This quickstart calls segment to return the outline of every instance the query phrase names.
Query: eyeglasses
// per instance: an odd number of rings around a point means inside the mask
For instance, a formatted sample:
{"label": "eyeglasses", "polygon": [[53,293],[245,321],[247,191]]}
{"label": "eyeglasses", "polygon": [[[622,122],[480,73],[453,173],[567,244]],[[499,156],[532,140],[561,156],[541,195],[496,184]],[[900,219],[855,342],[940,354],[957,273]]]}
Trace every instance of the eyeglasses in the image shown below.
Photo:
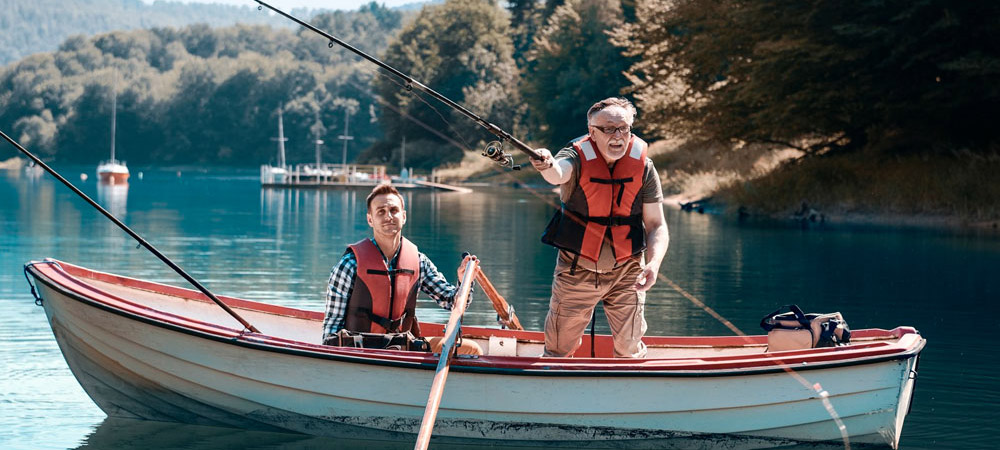
{"label": "eyeglasses", "polygon": [[624,135],[628,135],[631,129],[630,125],[626,125],[618,127],[609,126],[605,127],[593,125],[589,125],[599,130],[606,135],[613,136],[616,132],[620,132]]}

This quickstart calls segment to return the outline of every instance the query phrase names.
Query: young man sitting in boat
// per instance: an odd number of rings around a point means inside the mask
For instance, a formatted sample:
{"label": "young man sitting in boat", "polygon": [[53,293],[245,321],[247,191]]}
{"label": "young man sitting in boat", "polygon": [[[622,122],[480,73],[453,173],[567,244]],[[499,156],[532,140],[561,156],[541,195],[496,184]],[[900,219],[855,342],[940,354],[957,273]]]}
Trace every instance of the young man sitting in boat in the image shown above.
{"label": "young man sitting in boat", "polygon": [[[367,198],[367,221],[374,235],[348,246],[343,256],[331,271],[327,293],[326,311],[323,326],[323,342],[327,345],[360,346],[372,341],[371,333],[387,335],[385,342],[394,342],[391,336],[401,334],[412,344],[412,337],[420,338],[419,324],[415,316],[416,297],[420,290],[449,311],[459,290],[457,286],[450,284],[431,261],[410,241],[401,235],[406,221],[406,212],[403,198],[392,185],[383,184],[374,188]],[[482,349],[474,342],[464,340],[458,347],[458,354],[482,355]],[[427,339],[431,352],[440,352],[444,342],[441,337],[431,337]],[[462,279],[466,264],[471,257],[467,256],[458,269],[458,278]]]}

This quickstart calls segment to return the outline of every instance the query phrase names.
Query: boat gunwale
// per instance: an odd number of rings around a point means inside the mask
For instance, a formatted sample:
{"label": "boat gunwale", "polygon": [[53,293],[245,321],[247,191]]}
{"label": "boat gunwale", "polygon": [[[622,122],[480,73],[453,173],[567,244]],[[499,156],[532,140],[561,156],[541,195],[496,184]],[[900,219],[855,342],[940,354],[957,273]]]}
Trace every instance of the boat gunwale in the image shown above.
{"label": "boat gunwale", "polygon": [[[460,357],[453,362],[453,370],[463,372],[514,375],[592,377],[711,377],[753,375],[790,371],[816,370],[908,359],[918,355],[926,343],[916,330],[908,327],[898,327],[892,330],[857,330],[872,335],[886,334],[900,338],[907,334],[915,334],[919,340],[907,348],[896,343],[875,342],[845,347],[800,350],[766,354],[731,355],[696,358],[667,358],[638,360],[609,358],[557,358],[492,356]],[[263,351],[345,362],[429,370],[436,370],[437,354],[405,351],[340,347],[328,346],[240,330],[181,316],[123,299],[84,281],[90,279],[187,299],[208,302],[194,291],[174,286],[96,271],[47,258],[52,264],[35,265],[29,262],[28,269],[36,280],[72,299],[133,320],[209,340]],[[229,297],[221,297],[228,305],[254,311],[307,319],[319,313]],[[72,289],[68,284],[57,282],[44,272],[49,270],[83,288],[123,305],[117,306],[101,299]],[[483,328],[480,330],[518,336],[518,331]],[[689,339],[745,339],[737,337],[679,337]],[[148,289],[149,286],[171,288],[163,290]],[[129,286],[130,282],[143,286]]]}

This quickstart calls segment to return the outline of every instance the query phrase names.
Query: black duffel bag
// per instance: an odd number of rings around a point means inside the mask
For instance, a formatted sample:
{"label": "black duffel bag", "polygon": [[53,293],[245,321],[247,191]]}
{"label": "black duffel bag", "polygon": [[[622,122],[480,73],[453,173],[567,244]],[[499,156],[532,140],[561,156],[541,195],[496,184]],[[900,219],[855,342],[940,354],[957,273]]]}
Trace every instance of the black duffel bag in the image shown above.
{"label": "black duffel bag", "polygon": [[768,352],[838,346],[847,344],[850,340],[851,332],[846,322],[839,312],[825,314],[805,313],[796,305],[786,305],[762,318],[760,325],[768,334]]}

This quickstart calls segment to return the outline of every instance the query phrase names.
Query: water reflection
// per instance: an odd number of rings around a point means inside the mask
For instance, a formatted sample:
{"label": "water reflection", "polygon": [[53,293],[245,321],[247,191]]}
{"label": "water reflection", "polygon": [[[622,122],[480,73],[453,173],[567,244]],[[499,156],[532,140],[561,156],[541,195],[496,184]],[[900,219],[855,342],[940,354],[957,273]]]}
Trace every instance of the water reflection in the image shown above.
{"label": "water reflection", "polygon": [[26,177],[30,180],[37,180],[45,174],[45,170],[41,166],[34,163],[34,161],[30,161],[29,163],[24,166],[23,172]]}
{"label": "water reflection", "polygon": [[244,449],[297,450],[328,448],[379,449],[412,448],[412,442],[408,444],[335,438],[326,438],[287,433],[249,431],[222,427],[204,426],[137,420],[109,418],[101,423],[83,442],[77,449],[84,450],[140,448],[161,449],[187,449],[191,450]]}
{"label": "water reflection", "polygon": [[129,184],[122,184],[97,183],[97,200],[107,211],[120,220],[123,220],[127,212],[127,205]]}
{"label": "water reflection", "polygon": [[[355,450],[401,450],[413,448],[415,439],[403,438],[399,441],[385,441],[340,437],[320,437],[289,433],[253,431],[229,428],[114,418],[107,418],[83,440],[76,450],[114,450],[136,448],[202,450],[233,449],[255,450],[259,449],[278,450],[350,449]],[[589,448],[594,449],[621,448],[621,443],[603,441],[575,442],[552,442],[544,446],[531,446],[521,443],[501,442],[466,444],[439,442],[436,438],[432,438],[430,447],[437,450],[470,450],[488,447],[505,447],[512,446],[524,450],[541,450],[553,448]],[[689,438],[682,436],[674,439],[663,439],[650,444],[650,448],[712,448],[712,441],[697,436]],[[782,445],[781,449],[841,450],[847,447],[837,443]],[[772,448],[768,443],[761,443],[760,448]],[[719,443],[724,445],[732,442]]]}
{"label": "water reflection", "polygon": [[[902,439],[904,448],[992,448],[998,436],[995,424],[1000,392],[994,380],[998,364],[989,358],[1000,308],[1000,285],[991,281],[1000,263],[1000,241],[990,237],[892,230],[798,229],[736,224],[716,216],[666,211],[672,239],[662,273],[747,333],[759,333],[760,316],[783,304],[797,303],[812,312],[842,312],[852,328],[914,326],[928,338],[913,405]],[[188,287],[183,281],[92,208],[47,175],[31,179],[22,171],[0,171],[0,316],[9,318],[0,334],[0,448],[71,448],[96,426],[83,448],[138,448],[147,433],[161,442],[143,448],[260,448],[272,441],[277,448],[343,447],[340,440],[166,424],[109,423],[69,373],[42,310],[33,304],[20,267],[26,260],[53,257],[101,270]],[[178,178],[173,171],[150,171],[114,206],[119,196],[87,181],[76,185],[128,219],[128,225],[216,293],[321,311],[328,272],[348,244],[371,234],[364,219],[366,191],[260,190],[258,174],[223,170]],[[540,330],[546,313],[556,253],[538,239],[552,212],[554,193],[490,187],[468,195],[412,191],[404,193],[408,214],[405,233],[451,278],[465,250],[481,256],[483,270],[516,310],[526,329]],[[657,283],[646,300],[650,335],[731,335],[729,330],[665,283]],[[464,323],[493,326],[497,315],[478,289]],[[430,301],[421,301],[420,319],[445,322],[448,314]],[[201,446],[184,435],[203,436],[210,446]],[[58,168],[63,173],[90,172],[88,168]],[[599,316],[598,331],[607,332],[606,322]]]}

